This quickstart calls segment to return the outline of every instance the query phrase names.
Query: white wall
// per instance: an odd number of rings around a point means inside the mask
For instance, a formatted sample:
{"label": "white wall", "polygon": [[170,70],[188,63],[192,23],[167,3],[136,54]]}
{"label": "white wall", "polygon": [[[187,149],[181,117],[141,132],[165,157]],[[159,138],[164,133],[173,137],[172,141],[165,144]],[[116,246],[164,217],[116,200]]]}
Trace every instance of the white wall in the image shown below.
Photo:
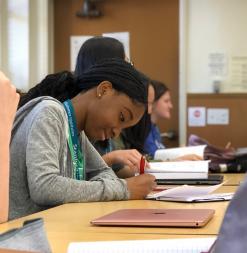
{"label": "white wall", "polygon": [[30,18],[29,27],[30,31],[29,35],[30,45],[29,49],[30,53],[29,78],[29,86],[27,90],[34,86],[44,78],[48,74],[53,72],[53,18],[53,0],[30,0]]}
{"label": "white wall", "polygon": [[19,1],[13,0],[0,0],[0,68],[11,80],[16,87],[22,91],[25,92],[42,80],[47,74],[53,72],[53,0],[23,0]]}
{"label": "white wall", "polygon": [[[187,2],[187,21],[188,25],[187,30],[187,41],[181,42],[187,44],[186,60],[187,68],[187,93],[207,93],[213,92],[213,84],[214,80],[218,80],[222,83],[221,87],[222,91],[247,91],[247,87],[232,87],[233,77],[231,74],[232,67],[231,63],[234,56],[238,56],[242,57],[241,60],[247,62],[243,57],[247,55],[247,34],[246,30],[247,20],[247,0],[181,0]],[[218,75],[212,72],[209,66],[209,53],[222,53],[225,57],[225,70]]]}

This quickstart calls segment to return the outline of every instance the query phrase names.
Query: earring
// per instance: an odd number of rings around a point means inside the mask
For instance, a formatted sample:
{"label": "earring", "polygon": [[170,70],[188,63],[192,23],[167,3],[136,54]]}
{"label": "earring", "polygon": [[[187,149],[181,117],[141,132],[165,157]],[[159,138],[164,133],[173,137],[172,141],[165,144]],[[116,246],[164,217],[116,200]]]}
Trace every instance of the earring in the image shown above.
{"label": "earring", "polygon": [[99,98],[102,96],[100,92],[98,95]]}

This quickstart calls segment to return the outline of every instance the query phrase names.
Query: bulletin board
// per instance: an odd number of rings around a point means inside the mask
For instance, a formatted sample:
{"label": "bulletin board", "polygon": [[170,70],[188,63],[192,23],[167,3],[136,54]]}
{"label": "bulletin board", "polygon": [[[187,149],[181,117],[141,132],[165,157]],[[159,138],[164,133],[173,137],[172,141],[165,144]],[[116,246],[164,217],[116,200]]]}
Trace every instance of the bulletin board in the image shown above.
{"label": "bulletin board", "polygon": [[[235,147],[247,147],[247,115],[246,111],[247,105],[247,94],[187,94],[187,108],[198,107],[205,108],[206,114],[205,125],[201,126],[190,126],[187,123],[187,137],[191,134],[195,134],[207,140],[213,144],[219,146],[224,147],[229,141]],[[227,110],[229,113],[229,118],[224,120],[224,116],[219,122],[219,124],[214,124],[210,123],[210,119],[207,114],[210,113],[210,109],[216,109]]]}

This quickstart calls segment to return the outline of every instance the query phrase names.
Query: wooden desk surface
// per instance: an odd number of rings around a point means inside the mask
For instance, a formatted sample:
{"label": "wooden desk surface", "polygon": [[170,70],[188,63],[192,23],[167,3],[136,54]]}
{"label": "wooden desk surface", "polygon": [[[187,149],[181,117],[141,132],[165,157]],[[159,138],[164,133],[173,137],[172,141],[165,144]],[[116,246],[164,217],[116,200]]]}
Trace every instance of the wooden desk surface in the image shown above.
{"label": "wooden desk surface", "polygon": [[[185,203],[178,203],[147,200],[135,200],[131,201],[119,201],[105,202],[83,203],[66,204],[53,208],[19,219],[5,223],[0,225],[0,232],[13,228],[21,226],[24,220],[40,217],[44,218],[48,238],[54,253],[65,253],[67,249],[69,242],[76,241],[118,240],[145,239],[179,238],[201,236],[214,236],[218,233],[224,214],[229,202],[215,202],[191,204]],[[99,227],[90,225],[91,220],[119,209],[123,209],[126,208],[208,208],[212,208],[216,210],[215,216],[213,218],[204,228],[184,228],[134,227]],[[217,192],[228,192],[235,191],[237,187],[235,186],[222,186]]]}
{"label": "wooden desk surface", "polygon": [[[220,217],[224,214],[218,210],[216,215],[206,227],[203,231],[199,229],[183,228],[185,229],[170,228],[172,229],[165,228],[121,227],[98,227],[90,225],[90,220],[118,209],[125,208],[185,208],[195,207],[196,208],[202,208],[204,207],[193,205],[189,205],[185,207],[183,204],[179,205],[170,203],[154,201],[141,200],[139,201],[128,201],[108,202],[68,204],[57,207],[38,213],[13,221],[0,225],[0,232],[6,231],[8,229],[21,226],[22,222],[27,219],[38,217],[42,217],[44,218],[48,239],[52,248],[52,253],[65,253],[70,242],[81,241],[103,241],[108,240],[161,239],[198,237],[203,237],[214,236],[218,231]],[[224,210],[227,203],[223,203],[218,209]],[[213,222],[208,229],[207,228],[211,222]],[[216,229],[212,228],[217,225]]]}
{"label": "wooden desk surface", "polygon": [[229,186],[237,186],[243,181],[246,174],[244,173],[235,174],[231,173],[227,173],[223,174],[224,176],[224,185]]}
{"label": "wooden desk surface", "polygon": [[[213,236],[217,235],[224,213],[229,202],[218,202],[191,204],[158,201],[144,200],[136,200],[134,201],[120,201],[106,202],[84,203],[67,204],[60,206],[13,221],[0,225],[0,231],[2,232],[14,227],[20,226],[24,220],[39,217],[43,217],[45,222],[48,238],[52,247],[53,252],[65,253],[69,242],[74,241],[86,241],[109,240],[151,239],[172,238],[203,236]],[[90,221],[95,218],[119,209],[123,209],[124,208],[214,208],[216,211],[214,218],[203,228],[164,228],[130,227],[98,227],[90,225]],[[226,192],[235,191],[237,187],[229,186],[222,186],[217,192]]]}

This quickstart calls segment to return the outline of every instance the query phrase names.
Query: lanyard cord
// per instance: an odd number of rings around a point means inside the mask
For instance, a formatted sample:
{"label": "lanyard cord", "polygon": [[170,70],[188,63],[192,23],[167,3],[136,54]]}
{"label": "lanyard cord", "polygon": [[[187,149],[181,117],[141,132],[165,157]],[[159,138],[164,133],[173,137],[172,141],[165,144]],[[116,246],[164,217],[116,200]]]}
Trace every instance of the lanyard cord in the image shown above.
{"label": "lanyard cord", "polygon": [[76,119],[75,114],[71,100],[66,100],[63,104],[66,111],[68,117],[69,129],[68,145],[70,150],[73,165],[74,169],[73,174],[74,178],[78,180],[83,180],[84,178],[84,158],[81,149],[80,142],[79,144],[78,132],[76,124]]}

